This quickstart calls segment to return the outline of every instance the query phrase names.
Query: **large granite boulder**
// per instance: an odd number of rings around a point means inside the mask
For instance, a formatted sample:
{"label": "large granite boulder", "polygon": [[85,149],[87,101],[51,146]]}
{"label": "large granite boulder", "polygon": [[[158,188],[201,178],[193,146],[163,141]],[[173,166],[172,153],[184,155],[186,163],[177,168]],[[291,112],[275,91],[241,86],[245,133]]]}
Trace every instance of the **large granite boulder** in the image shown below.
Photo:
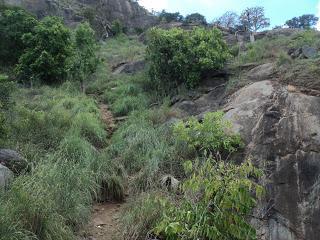
{"label": "large granite boulder", "polygon": [[241,89],[231,97],[229,103],[225,106],[226,118],[233,122],[234,130],[240,133],[247,145],[245,152],[246,157],[250,157],[265,173],[265,177],[262,182],[266,189],[266,195],[255,212],[255,216],[252,221],[258,230],[258,239],[265,240],[298,240],[302,239],[315,240],[319,239],[320,233],[320,97],[309,96],[281,85],[276,82],[266,81],[260,81]]}

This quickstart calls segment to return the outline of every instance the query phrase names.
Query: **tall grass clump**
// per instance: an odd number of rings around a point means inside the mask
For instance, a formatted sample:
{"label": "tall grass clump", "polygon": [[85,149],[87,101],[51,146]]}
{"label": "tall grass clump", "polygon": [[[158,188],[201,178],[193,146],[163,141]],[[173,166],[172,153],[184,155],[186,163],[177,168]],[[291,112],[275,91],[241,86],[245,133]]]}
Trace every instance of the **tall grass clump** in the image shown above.
{"label": "tall grass clump", "polygon": [[[67,83],[58,88],[43,87],[32,89],[22,89],[16,92],[16,105],[5,114],[10,120],[10,133],[7,141],[10,148],[19,150],[29,163],[29,171],[15,178],[8,191],[3,194],[0,199],[0,212],[6,212],[0,218],[0,237],[5,236],[5,239],[62,239],[75,239],[75,232],[88,221],[93,201],[98,199],[102,201],[113,198],[122,199],[124,195],[123,179],[121,173],[107,156],[101,154],[96,148],[105,148],[107,135],[105,123],[102,122],[99,109],[93,100],[80,93]],[[103,185],[108,182],[107,188]],[[1,227],[10,225],[8,228]]]}
{"label": "tall grass clump", "polygon": [[146,74],[143,72],[132,75],[123,75],[118,77],[116,81],[111,84],[106,89],[103,96],[104,100],[109,104],[112,111],[115,116],[124,116],[128,115],[131,111],[138,111],[146,109],[151,104],[150,94],[143,89],[145,84],[148,80]]}

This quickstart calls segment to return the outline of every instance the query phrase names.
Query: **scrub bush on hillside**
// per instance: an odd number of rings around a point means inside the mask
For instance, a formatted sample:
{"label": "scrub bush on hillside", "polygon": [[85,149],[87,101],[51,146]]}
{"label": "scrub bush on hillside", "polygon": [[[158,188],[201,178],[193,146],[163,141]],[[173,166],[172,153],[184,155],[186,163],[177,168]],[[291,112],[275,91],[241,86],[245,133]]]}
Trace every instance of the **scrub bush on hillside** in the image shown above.
{"label": "scrub bush on hillside", "polygon": [[147,51],[147,58],[150,64],[150,68],[149,73],[150,77],[156,86],[158,90],[163,90],[169,92],[171,88],[176,87],[181,84],[185,84],[189,87],[194,87],[199,83],[202,72],[209,70],[218,70],[222,68],[230,55],[228,48],[222,37],[222,33],[217,29],[207,30],[203,28],[196,28],[191,31],[186,31],[176,28],[168,30],[154,28],[150,30],[149,35]]}

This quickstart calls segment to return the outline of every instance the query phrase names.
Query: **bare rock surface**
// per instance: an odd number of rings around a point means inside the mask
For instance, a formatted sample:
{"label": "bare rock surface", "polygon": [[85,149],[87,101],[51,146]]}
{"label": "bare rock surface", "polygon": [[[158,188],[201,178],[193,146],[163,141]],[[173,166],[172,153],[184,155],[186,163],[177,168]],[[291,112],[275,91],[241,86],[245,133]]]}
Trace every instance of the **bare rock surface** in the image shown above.
{"label": "bare rock surface", "polygon": [[276,74],[276,68],[274,63],[267,63],[258,66],[250,70],[247,74],[248,79],[255,81],[269,80],[270,79],[274,78]]}
{"label": "bare rock surface", "polygon": [[263,81],[255,83],[236,92],[225,107],[226,111],[226,118],[233,122],[235,131],[239,132],[247,144],[246,156],[252,158],[256,165],[263,169],[266,175],[263,183],[267,191],[265,199],[260,203],[260,207],[253,221],[259,231],[258,239],[273,240],[298,240],[303,239],[314,240],[319,239],[320,231],[320,182],[319,178],[320,174],[320,98],[303,94],[299,92],[288,91],[287,87],[271,81]]}

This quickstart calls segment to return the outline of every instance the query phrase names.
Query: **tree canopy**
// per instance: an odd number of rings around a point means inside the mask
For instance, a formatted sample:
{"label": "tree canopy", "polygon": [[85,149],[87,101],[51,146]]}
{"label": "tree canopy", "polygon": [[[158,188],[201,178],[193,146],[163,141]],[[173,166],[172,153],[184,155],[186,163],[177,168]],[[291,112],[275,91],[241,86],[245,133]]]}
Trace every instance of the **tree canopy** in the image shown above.
{"label": "tree canopy", "polygon": [[265,17],[265,12],[263,7],[251,7],[253,8],[248,8],[242,12],[241,16],[240,17],[240,22],[242,26],[243,26],[245,30],[253,32],[257,32],[259,30],[270,26],[270,19]]}
{"label": "tree canopy", "polygon": [[159,13],[159,17],[160,21],[163,21],[168,23],[177,21],[178,22],[182,21],[183,20],[183,16],[178,12],[172,13],[164,11],[166,10],[161,10],[163,11]]}
{"label": "tree canopy", "polygon": [[222,17],[217,18],[214,22],[214,24],[225,28],[236,28],[237,25],[239,25],[239,17],[237,13],[230,11],[228,11],[221,16]]}
{"label": "tree canopy", "polygon": [[185,19],[185,22],[190,23],[205,24],[207,24],[206,18],[202,15],[198,13],[192,13],[194,14],[187,15]]}
{"label": "tree canopy", "polygon": [[286,25],[290,28],[291,28],[309,29],[316,25],[319,19],[319,18],[312,14],[307,14],[297,17],[295,17],[287,21],[286,20]]}
{"label": "tree canopy", "polygon": [[37,80],[49,83],[53,83],[62,81],[66,78],[69,66],[68,61],[72,53],[72,47],[71,30],[64,26],[62,19],[55,17],[46,17],[34,28],[34,32],[24,34],[22,40],[27,47],[24,53],[19,59],[19,63],[16,69],[18,75],[21,80],[28,81]]}
{"label": "tree canopy", "polygon": [[0,47],[0,60],[1,64],[8,65],[16,64],[20,56],[23,52],[25,48],[25,44],[22,40],[22,36],[26,33],[32,32],[33,28],[38,23],[34,16],[22,9],[2,6],[0,9]]}

